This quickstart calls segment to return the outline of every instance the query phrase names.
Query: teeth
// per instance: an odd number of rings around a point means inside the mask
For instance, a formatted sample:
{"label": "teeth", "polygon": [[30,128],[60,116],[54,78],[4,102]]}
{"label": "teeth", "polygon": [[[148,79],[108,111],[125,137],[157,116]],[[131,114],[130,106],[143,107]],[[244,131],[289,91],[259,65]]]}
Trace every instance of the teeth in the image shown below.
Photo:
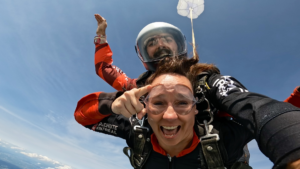
{"label": "teeth", "polygon": [[175,129],[179,126],[162,126],[164,129],[171,130]]}
{"label": "teeth", "polygon": [[169,137],[173,137],[174,135],[175,134],[169,135],[165,134],[165,136]]}

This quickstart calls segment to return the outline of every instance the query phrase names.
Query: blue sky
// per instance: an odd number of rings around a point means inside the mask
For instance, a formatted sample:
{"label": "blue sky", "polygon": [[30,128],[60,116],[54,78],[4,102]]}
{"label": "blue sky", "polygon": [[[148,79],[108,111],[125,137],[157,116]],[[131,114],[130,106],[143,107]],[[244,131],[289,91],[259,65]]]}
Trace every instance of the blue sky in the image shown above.
{"label": "blue sky", "polygon": [[[104,82],[96,75],[94,65],[94,47],[93,40],[97,25],[93,15],[97,12],[108,20],[107,37],[113,53],[114,64],[123,70],[129,77],[136,78],[145,70],[138,58],[134,49],[135,40],[138,33],[144,26],[152,22],[161,21],[170,23],[180,28],[187,38],[187,42],[191,42],[191,31],[190,20],[177,14],[177,5],[178,1],[164,0],[141,1],[131,0],[122,1],[118,0],[92,0],[88,1],[72,0],[32,0],[28,1],[18,0],[0,0],[0,103],[0,138],[30,151],[50,158],[73,168],[131,168],[128,160],[122,152],[125,142],[120,139],[92,132],[76,123],[73,114],[78,100],[87,94],[98,91],[114,92],[114,89]],[[299,66],[300,56],[300,9],[300,1],[296,0],[281,1],[277,0],[254,1],[236,0],[206,0],[204,12],[194,21],[194,28],[196,41],[201,62],[216,64],[220,69],[222,74],[234,76],[251,91],[257,92],[279,100],[286,99],[296,86],[300,85],[300,70]],[[251,151],[251,165],[256,169],[262,169],[271,168],[272,164],[259,151],[255,142],[251,142],[249,146]],[[192,52],[190,45],[188,52]]]}

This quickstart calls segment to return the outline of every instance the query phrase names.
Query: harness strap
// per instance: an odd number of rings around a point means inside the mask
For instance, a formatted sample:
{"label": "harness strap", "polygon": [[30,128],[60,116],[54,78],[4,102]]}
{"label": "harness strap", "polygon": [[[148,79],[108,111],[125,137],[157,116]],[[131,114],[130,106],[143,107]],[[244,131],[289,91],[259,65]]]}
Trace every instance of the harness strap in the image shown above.
{"label": "harness strap", "polygon": [[213,125],[208,125],[207,121],[205,120],[203,121],[205,133],[206,133],[204,136],[200,137],[200,142],[202,149],[203,153],[206,163],[208,169],[226,169],[226,167],[224,165],[220,149],[219,148],[218,141],[220,140],[219,135],[218,133],[211,134],[212,128],[213,130]]}
{"label": "harness strap", "polygon": [[210,89],[208,85],[207,84],[207,80],[209,73],[205,72],[203,72],[198,75],[198,80],[196,86],[197,86],[196,89],[196,93],[201,93],[201,92],[205,93],[207,89]]}
{"label": "harness strap", "polygon": [[200,142],[201,144],[204,156],[205,157],[208,168],[209,169],[225,169],[225,167],[223,163],[222,156],[221,158],[220,150],[218,145],[217,140],[216,138],[211,138],[203,140]]}
{"label": "harness strap", "polygon": [[134,154],[142,154],[143,150],[144,150],[144,146],[146,142],[147,136],[148,131],[146,129],[138,128],[140,127],[135,127],[134,130]]}
{"label": "harness strap", "polygon": [[[206,82],[208,77],[208,73],[206,72],[202,72],[202,73],[198,75],[198,78],[195,90],[195,95],[198,101],[197,102],[196,107],[197,105],[197,110],[201,112],[196,115],[196,118],[199,122],[204,120],[208,120],[210,124],[213,120],[213,112],[212,112],[210,107],[211,107],[210,103],[205,97],[208,90],[210,89]],[[205,108],[207,109],[204,109]]]}
{"label": "harness strap", "polygon": [[[144,125],[140,125],[137,119],[133,118],[131,118],[132,127],[133,139],[133,148],[127,147],[126,146],[123,150],[124,154],[128,157],[132,166],[136,169],[141,169],[147,160],[151,152],[152,148],[152,146],[150,140],[150,133],[148,128],[143,126]],[[128,154],[128,151],[130,151],[130,154]]]}
{"label": "harness strap", "polygon": [[204,154],[203,153],[202,146],[198,146],[199,148],[198,161],[200,165],[200,168],[203,169],[207,169],[207,165],[205,161]]}
{"label": "harness strap", "polygon": [[[124,147],[123,149],[123,153],[129,158],[130,162],[133,167],[133,168],[137,168],[137,167],[134,162],[134,157],[133,150],[129,147]],[[128,154],[128,149],[130,152],[130,154]]]}

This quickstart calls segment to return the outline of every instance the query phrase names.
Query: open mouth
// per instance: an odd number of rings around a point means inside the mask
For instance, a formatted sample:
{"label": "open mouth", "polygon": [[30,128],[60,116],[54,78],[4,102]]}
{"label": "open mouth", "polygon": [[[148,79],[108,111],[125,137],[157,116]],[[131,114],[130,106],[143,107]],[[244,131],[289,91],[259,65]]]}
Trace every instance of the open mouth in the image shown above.
{"label": "open mouth", "polygon": [[177,134],[181,127],[182,126],[162,126],[160,127],[162,132],[166,138],[174,138]]}

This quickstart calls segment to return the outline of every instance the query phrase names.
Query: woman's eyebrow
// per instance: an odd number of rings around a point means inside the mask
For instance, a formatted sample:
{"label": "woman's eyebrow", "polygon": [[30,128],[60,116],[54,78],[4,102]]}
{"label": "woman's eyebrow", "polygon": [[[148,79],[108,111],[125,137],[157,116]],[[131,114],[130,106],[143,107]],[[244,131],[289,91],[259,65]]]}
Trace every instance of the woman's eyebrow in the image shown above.
{"label": "woman's eyebrow", "polygon": [[151,96],[151,98],[165,98],[165,94],[158,94],[154,96]]}

